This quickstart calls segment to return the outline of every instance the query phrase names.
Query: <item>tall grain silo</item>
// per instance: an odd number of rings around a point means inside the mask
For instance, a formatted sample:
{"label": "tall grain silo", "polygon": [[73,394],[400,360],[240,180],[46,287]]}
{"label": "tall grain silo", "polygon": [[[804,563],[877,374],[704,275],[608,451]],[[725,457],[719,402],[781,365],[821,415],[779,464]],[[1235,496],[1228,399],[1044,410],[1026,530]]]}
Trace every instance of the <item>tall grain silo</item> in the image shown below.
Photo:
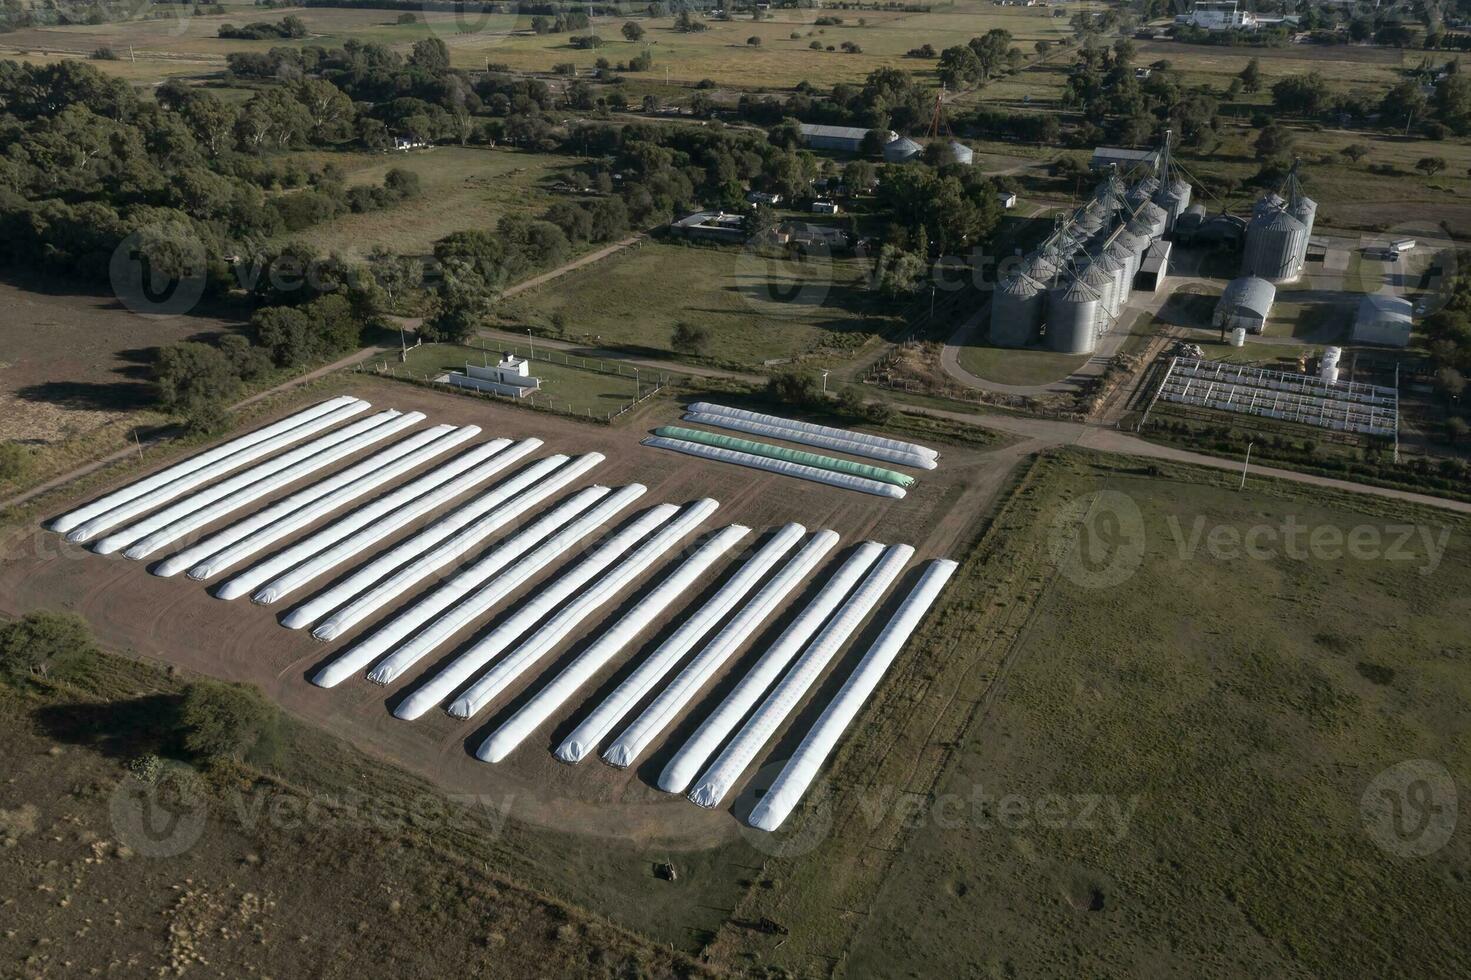
{"label": "tall grain silo", "polygon": [[972,148],[965,144],[955,140],[951,140],[947,145],[954,162],[958,164],[967,165],[972,165],[974,156]]}
{"label": "tall grain silo", "polygon": [[1297,189],[1297,193],[1293,194],[1289,199],[1288,212],[1303,225],[1303,233],[1301,241],[1301,250],[1296,257],[1296,266],[1300,271],[1306,260],[1306,253],[1308,241],[1312,234],[1317,208],[1317,203]]}
{"label": "tall grain silo", "polygon": [[1261,211],[1248,224],[1242,271],[1242,275],[1253,275],[1274,283],[1293,281],[1300,273],[1301,259],[1306,250],[1306,232],[1302,223],[1284,209]]}
{"label": "tall grain silo", "polygon": [[1152,201],[1142,203],[1136,213],[1135,220],[1146,222],[1149,237],[1153,240],[1161,238],[1165,233],[1169,224],[1169,215],[1165,209]]}
{"label": "tall grain silo", "polygon": [[1151,174],[1142,178],[1126,192],[1126,201],[1130,207],[1136,207],[1141,203],[1151,198],[1159,186],[1159,180]]}
{"label": "tall grain silo", "polygon": [[1063,283],[1049,293],[1046,338],[1047,344],[1052,350],[1067,353],[1092,353],[1096,345],[1096,325],[1100,297],[1097,291],[1075,277]]}
{"label": "tall grain silo", "polygon": [[1036,341],[1041,323],[1045,298],[1044,287],[1028,276],[1018,273],[1007,277],[999,284],[992,301],[990,322],[992,343],[1004,347],[1021,347]]}
{"label": "tall grain silo", "polygon": [[1122,299],[1126,302],[1132,296],[1134,280],[1142,264],[1144,253],[1151,241],[1146,234],[1135,233],[1126,229],[1115,241],[1115,247],[1122,250],[1124,254],[1120,256],[1125,262],[1124,276],[1125,280],[1125,288]]}
{"label": "tall grain silo", "polygon": [[1109,299],[1108,311],[1112,320],[1116,320],[1124,303],[1127,288],[1125,281],[1126,263],[1113,244],[1094,260],[1094,264],[1101,268],[1112,278],[1112,290]]}
{"label": "tall grain silo", "polygon": [[1172,178],[1160,187],[1153,196],[1153,202],[1166,212],[1166,232],[1173,230],[1176,221],[1189,206],[1192,195],[1191,185],[1185,180],[1178,178]]}
{"label": "tall grain silo", "polygon": [[1029,278],[1040,284],[1049,285],[1056,276],[1059,270],[1059,264],[1050,251],[1044,249],[1032,253],[1022,267],[1021,272]]}
{"label": "tall grain silo", "polygon": [[1113,273],[1095,261],[1090,263],[1078,274],[1078,279],[1098,294],[1098,300],[1095,310],[1094,328],[1095,334],[1101,335],[1107,332],[1117,311],[1118,303],[1116,292],[1117,279]]}
{"label": "tall grain silo", "polygon": [[1270,193],[1258,199],[1253,205],[1253,217],[1274,212],[1283,208],[1287,202],[1276,193]]}

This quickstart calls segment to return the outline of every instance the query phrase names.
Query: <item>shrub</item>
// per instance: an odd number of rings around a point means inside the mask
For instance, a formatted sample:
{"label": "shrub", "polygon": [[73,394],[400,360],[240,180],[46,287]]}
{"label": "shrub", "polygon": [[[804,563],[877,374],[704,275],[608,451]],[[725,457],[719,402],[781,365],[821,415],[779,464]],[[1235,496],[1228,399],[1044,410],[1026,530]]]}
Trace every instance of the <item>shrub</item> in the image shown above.
{"label": "shrub", "polygon": [[187,751],[205,761],[246,758],[258,745],[273,745],[279,721],[279,713],[256,687],[212,681],[199,681],[186,689],[180,715]]}
{"label": "shrub", "polygon": [[19,482],[30,472],[32,460],[30,451],[20,444],[15,442],[2,442],[0,446],[0,482]]}
{"label": "shrub", "polygon": [[0,627],[0,673],[13,682],[35,677],[69,680],[80,677],[96,658],[97,652],[85,621],[71,613],[43,612],[32,613],[13,623]]}

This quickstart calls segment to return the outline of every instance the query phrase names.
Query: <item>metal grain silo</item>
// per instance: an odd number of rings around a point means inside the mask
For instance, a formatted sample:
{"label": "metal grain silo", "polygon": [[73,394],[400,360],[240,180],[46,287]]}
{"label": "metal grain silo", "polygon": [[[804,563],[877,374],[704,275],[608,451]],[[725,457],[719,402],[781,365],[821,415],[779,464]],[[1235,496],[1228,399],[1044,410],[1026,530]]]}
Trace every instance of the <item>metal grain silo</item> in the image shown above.
{"label": "metal grain silo", "polygon": [[992,343],[1005,347],[1021,347],[1036,341],[1040,327],[1045,299],[1043,286],[1026,275],[1018,273],[1007,277],[999,284],[992,301],[990,322]]}
{"label": "metal grain silo", "polygon": [[1049,294],[1046,340],[1051,350],[1067,353],[1092,353],[1096,345],[1096,326],[1100,297],[1096,290],[1078,279],[1074,278],[1055,289]]}
{"label": "metal grain silo", "polygon": [[1124,275],[1125,283],[1123,299],[1126,303],[1132,295],[1134,280],[1142,263],[1144,253],[1151,241],[1146,234],[1136,234],[1126,229],[1115,241],[1114,246],[1125,253],[1121,256],[1125,263]]}
{"label": "metal grain silo", "polygon": [[1059,272],[1059,263],[1049,250],[1039,250],[1031,255],[1024,264],[1021,272],[1036,282],[1048,286]]}
{"label": "metal grain silo", "polygon": [[1316,201],[1299,192],[1291,197],[1287,211],[1303,225],[1303,232],[1301,250],[1296,259],[1296,266],[1300,270],[1305,262],[1308,240],[1312,234],[1317,208]]}
{"label": "metal grain silo", "polygon": [[1130,207],[1135,207],[1152,196],[1159,187],[1159,180],[1152,175],[1141,178],[1126,194],[1126,201]]}
{"label": "metal grain silo", "polygon": [[922,152],[922,147],[915,141],[906,137],[902,137],[889,143],[883,147],[882,154],[885,161],[892,163],[903,163],[917,158]]}
{"label": "metal grain silo", "polygon": [[1259,212],[1248,224],[1242,271],[1242,275],[1254,275],[1274,283],[1291,281],[1298,276],[1306,249],[1306,232],[1301,222],[1283,209]]}
{"label": "metal grain silo", "polygon": [[1176,221],[1189,205],[1192,194],[1192,187],[1186,180],[1175,178],[1158,188],[1153,197],[1153,202],[1166,212],[1166,231],[1173,230]]}
{"label": "metal grain silo", "polygon": [[1149,237],[1153,240],[1157,240],[1165,234],[1170,220],[1167,211],[1162,207],[1152,201],[1148,201],[1140,205],[1135,217],[1136,221],[1142,221],[1147,224]]}
{"label": "metal grain silo", "polygon": [[947,145],[953,158],[954,162],[958,164],[969,165],[973,164],[973,152],[972,148],[958,141],[952,140]]}
{"label": "metal grain silo", "polygon": [[1098,294],[1098,301],[1095,309],[1094,330],[1096,335],[1101,335],[1107,332],[1112,323],[1112,319],[1117,310],[1116,279],[1115,275],[1096,262],[1091,262],[1078,274],[1078,279]]}
{"label": "metal grain silo", "polygon": [[1116,319],[1124,303],[1127,292],[1125,276],[1127,265],[1125,260],[1116,246],[1112,245],[1094,260],[1094,264],[1101,268],[1110,275],[1113,284],[1108,310],[1111,317]]}
{"label": "metal grain silo", "polygon": [[1254,217],[1264,214],[1272,213],[1283,208],[1287,202],[1276,193],[1270,193],[1260,198],[1254,203],[1252,213]]}

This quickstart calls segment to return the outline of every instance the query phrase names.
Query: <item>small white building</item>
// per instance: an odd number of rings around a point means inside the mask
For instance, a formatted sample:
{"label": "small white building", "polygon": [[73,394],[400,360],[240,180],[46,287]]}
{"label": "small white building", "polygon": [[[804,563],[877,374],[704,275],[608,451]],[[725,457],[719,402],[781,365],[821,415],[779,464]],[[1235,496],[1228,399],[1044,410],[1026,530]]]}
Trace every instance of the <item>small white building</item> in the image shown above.
{"label": "small white building", "polygon": [[439,379],[454,386],[489,392],[519,399],[539,390],[540,383],[538,378],[530,376],[528,360],[506,352],[496,366],[475,366],[467,363],[463,373],[452,372]]}
{"label": "small white building", "polygon": [[998,201],[1001,207],[1008,210],[1015,207],[1017,203],[1017,195],[1013,192],[1002,191],[997,194]]}
{"label": "small white building", "polygon": [[813,213],[835,215],[839,213],[840,209],[838,204],[833,201],[819,199],[812,202],[810,210]]}
{"label": "small white building", "polygon": [[1247,9],[1235,0],[1199,0],[1188,13],[1176,15],[1176,23],[1211,31],[1248,30],[1255,29],[1258,25],[1258,19],[1255,13]]}

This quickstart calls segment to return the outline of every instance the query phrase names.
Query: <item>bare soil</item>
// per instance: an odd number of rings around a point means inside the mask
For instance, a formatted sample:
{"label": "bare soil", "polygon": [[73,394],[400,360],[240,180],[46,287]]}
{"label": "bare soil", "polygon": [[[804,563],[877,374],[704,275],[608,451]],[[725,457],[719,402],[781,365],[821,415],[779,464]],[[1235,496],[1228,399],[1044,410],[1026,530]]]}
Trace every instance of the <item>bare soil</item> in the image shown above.
{"label": "bare soil", "polygon": [[[87,618],[103,645],[213,676],[258,684],[292,713],[346,739],[371,755],[393,761],[451,791],[498,797],[515,818],[549,828],[675,849],[700,849],[731,840],[740,827],[729,809],[706,811],[652,788],[652,779],[689,727],[687,716],[644,765],[620,772],[591,759],[574,768],[558,763],[548,751],[636,660],[667,634],[686,609],[651,624],[631,649],[504,763],[491,767],[472,758],[474,749],[530,691],[537,689],[661,575],[646,575],[620,602],[468,725],[435,711],[412,724],[394,719],[387,709],[438,666],[426,663],[386,690],[358,679],[325,692],[305,680],[321,664],[434,586],[429,583],[331,646],[278,626],[275,620],[295,603],[263,608],[242,600],[225,603],[185,576],[165,580],[149,574],[145,563],[102,557],[64,544],[51,532],[28,528],[0,551],[0,612],[16,615],[38,608],[69,609]],[[839,531],[843,543],[813,581],[818,582],[864,539],[914,544],[916,562],[951,554],[969,544],[973,525],[1018,457],[1016,446],[994,455],[971,447],[935,445],[943,454],[939,469],[923,473],[904,501],[893,501],[645,448],[638,443],[650,427],[674,421],[678,406],[658,402],[622,426],[600,426],[365,377],[350,388],[378,406],[423,410],[429,423],[480,424],[486,437],[538,436],[547,442],[540,454],[600,451],[608,457],[586,481],[615,486],[637,481],[650,488],[633,512],[661,502],[683,503],[708,495],[722,504],[702,533],[733,522],[751,526],[750,547],[757,547],[770,530],[788,521]],[[784,625],[796,603],[789,603],[689,713],[703,712]],[[537,587],[568,566],[565,561],[514,595],[497,611],[440,649],[446,660]],[[844,672],[896,600],[890,598],[833,669]],[[735,567],[744,553],[722,564],[690,593],[689,609]],[[790,726],[795,729],[813,716],[815,699]],[[372,552],[384,549],[428,522],[422,521]],[[308,597],[328,582],[319,580],[293,600]],[[898,588],[912,582],[913,566]]]}
{"label": "bare soil", "polygon": [[159,347],[184,340],[215,337],[239,324],[208,316],[147,317],[130,312],[109,293],[83,291],[85,287],[41,277],[8,275],[0,284],[0,439],[49,444],[73,437],[148,408],[152,399],[149,381],[154,354]]}

